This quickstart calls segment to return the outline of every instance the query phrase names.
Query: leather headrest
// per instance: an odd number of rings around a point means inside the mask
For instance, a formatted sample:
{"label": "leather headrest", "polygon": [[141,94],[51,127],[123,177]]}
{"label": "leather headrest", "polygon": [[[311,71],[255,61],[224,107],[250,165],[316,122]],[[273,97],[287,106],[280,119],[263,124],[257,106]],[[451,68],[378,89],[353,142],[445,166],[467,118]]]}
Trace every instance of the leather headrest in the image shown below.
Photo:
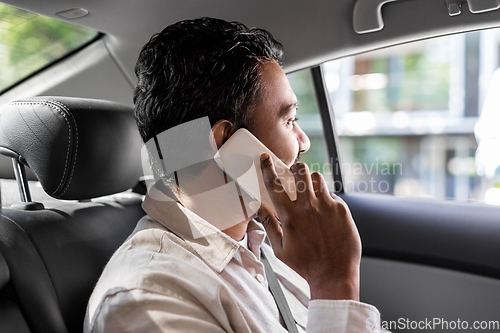
{"label": "leather headrest", "polygon": [[134,120],[132,108],[114,102],[90,99],[62,97],[37,97],[10,102],[2,111],[0,118],[0,153],[15,158],[32,169],[46,192],[54,198],[73,200],[89,199],[123,191],[135,185],[142,173],[140,158],[141,140]]}

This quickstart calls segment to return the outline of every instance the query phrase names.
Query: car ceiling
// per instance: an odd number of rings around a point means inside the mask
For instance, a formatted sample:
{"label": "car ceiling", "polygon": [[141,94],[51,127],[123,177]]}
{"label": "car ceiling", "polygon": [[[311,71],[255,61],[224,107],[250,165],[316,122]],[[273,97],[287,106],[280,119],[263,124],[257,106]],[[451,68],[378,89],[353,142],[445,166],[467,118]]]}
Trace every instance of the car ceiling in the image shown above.
{"label": "car ceiling", "polygon": [[353,31],[353,11],[356,0],[273,0],[184,0],[180,1],[166,0],[109,0],[103,1],[91,0],[2,0],[2,2],[51,17],[63,19],[55,13],[74,8],[83,8],[91,12],[88,16],[66,21],[76,24],[92,28],[106,34],[106,43],[112,55],[129,77],[133,77],[133,65],[141,47],[153,34],[160,31],[166,26],[179,20],[207,16],[242,22],[249,26],[254,26],[267,29],[285,45],[285,71],[292,71],[313,66],[331,59],[403,42],[462,31],[492,27],[500,25],[500,10],[477,14],[470,13],[465,2],[462,6],[462,15],[450,17],[446,5],[446,0],[400,0],[385,4],[382,9],[385,26],[381,31],[360,35]]}

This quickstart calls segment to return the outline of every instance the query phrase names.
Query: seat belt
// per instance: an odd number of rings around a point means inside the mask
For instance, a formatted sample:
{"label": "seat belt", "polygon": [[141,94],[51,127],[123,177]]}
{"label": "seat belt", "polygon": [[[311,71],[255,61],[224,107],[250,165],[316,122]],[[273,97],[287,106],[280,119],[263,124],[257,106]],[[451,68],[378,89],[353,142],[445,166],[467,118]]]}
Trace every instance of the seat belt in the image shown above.
{"label": "seat belt", "polygon": [[261,254],[260,259],[264,266],[269,286],[270,291],[274,298],[277,305],[279,311],[285,323],[287,330],[292,333],[298,333],[296,323],[290,309],[275,273],[272,268],[262,249],[260,250]]}

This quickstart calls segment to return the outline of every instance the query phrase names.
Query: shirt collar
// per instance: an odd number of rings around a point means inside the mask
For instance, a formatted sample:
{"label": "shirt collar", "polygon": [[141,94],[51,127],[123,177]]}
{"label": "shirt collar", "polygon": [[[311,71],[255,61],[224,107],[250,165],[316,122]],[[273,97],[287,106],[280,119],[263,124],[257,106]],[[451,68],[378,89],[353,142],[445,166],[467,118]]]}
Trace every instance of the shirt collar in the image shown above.
{"label": "shirt collar", "polygon": [[[236,241],[196,214],[175,201],[164,197],[150,196],[148,192],[142,205],[145,212],[179,237],[185,241],[187,245],[193,249],[212,269],[219,273],[221,272],[233,257],[235,253],[241,245]],[[264,228],[252,219],[248,224],[247,232],[255,232],[265,234]]]}

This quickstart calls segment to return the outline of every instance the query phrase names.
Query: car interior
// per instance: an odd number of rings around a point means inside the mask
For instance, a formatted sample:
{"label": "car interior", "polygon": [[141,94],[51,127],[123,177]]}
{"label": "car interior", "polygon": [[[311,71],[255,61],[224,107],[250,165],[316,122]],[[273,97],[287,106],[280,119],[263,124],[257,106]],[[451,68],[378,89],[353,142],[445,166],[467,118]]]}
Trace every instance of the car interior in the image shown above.
{"label": "car interior", "polygon": [[[0,76],[7,76],[4,65],[15,80],[7,84],[0,78],[0,176],[2,195],[2,216],[0,222],[0,332],[82,332],[87,301],[108,259],[130,234],[144,213],[140,205],[146,191],[140,154],[142,144],[133,116],[134,64],[142,46],[165,27],[180,20],[209,16],[269,30],[285,47],[284,68],[302,105],[314,105],[315,115],[306,110],[300,124],[311,137],[319,161],[330,161],[332,189],[348,203],[363,243],[360,299],[377,307],[391,332],[449,330],[465,322],[468,330],[498,331],[500,318],[500,201],[494,197],[500,187],[500,169],[493,167],[493,180],[480,180],[478,175],[460,171],[472,164],[477,146],[474,139],[475,123],[494,99],[488,87],[495,69],[499,67],[500,38],[484,43],[500,24],[500,2],[496,0],[360,0],[264,1],[220,0],[152,1],[0,0],[0,50],[10,48],[23,53],[36,43],[19,28],[40,16],[92,31],[84,41],[18,78],[17,73],[38,60],[34,46],[29,58],[14,67],[0,54]],[[392,48],[416,49],[410,42],[447,45],[444,37],[463,48],[462,67],[446,66],[446,77],[460,77],[459,84],[449,83],[437,109],[461,110],[462,115],[444,123],[439,112],[428,109],[406,110],[407,101],[380,113],[395,124],[390,131],[366,121],[375,118],[369,104],[359,106],[372,96],[362,92],[387,90],[388,97],[397,94],[388,85],[394,78],[382,71],[364,72],[360,68],[370,60],[368,54],[384,55]],[[367,179],[354,177],[346,161],[354,165],[360,150],[348,148],[364,140],[369,154],[377,135],[400,146],[385,145],[375,160],[383,163],[382,156],[395,156],[393,161],[410,150],[400,142],[410,142],[444,152],[444,159],[428,157],[431,164],[452,170],[439,177],[421,171],[421,185],[397,175],[378,178],[379,191],[360,190],[359,183]],[[442,190],[442,196],[413,195],[416,186],[429,187],[442,181],[453,186]],[[402,168],[424,168],[424,159],[411,158]],[[421,56],[431,62],[443,55],[436,51]],[[420,91],[433,84],[429,79],[411,89]],[[46,54],[56,52],[61,45],[49,42]],[[342,92],[347,91],[354,97],[350,110]],[[432,100],[438,88],[415,100]],[[488,58],[477,50],[491,49],[496,58]],[[440,322],[433,328],[417,326],[425,321]],[[386,68],[398,65],[393,55]],[[353,72],[343,75],[350,62]],[[380,184],[388,184],[388,191],[380,190]],[[411,135],[402,133],[405,128],[414,130]],[[354,190],[346,185],[353,179]],[[452,144],[454,150],[439,145]],[[350,86],[341,86],[348,78]],[[469,66],[470,58],[478,64]],[[475,75],[474,85],[468,80]]]}

